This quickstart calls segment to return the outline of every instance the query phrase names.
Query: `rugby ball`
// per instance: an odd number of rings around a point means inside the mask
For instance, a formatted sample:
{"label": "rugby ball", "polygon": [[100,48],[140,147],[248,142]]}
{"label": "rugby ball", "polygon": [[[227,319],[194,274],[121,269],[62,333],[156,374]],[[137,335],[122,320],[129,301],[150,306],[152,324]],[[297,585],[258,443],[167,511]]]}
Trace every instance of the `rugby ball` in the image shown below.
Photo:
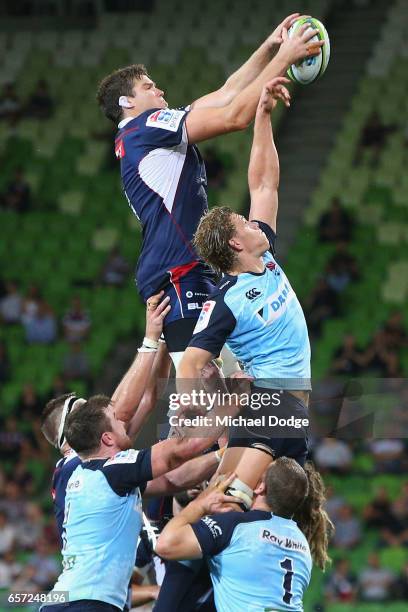
{"label": "rugby ball", "polygon": [[305,23],[310,23],[310,27],[318,30],[317,34],[309,41],[310,43],[324,40],[325,44],[321,48],[319,55],[312,57],[308,57],[290,66],[287,72],[288,77],[293,81],[300,84],[305,85],[311,84],[320,78],[326,70],[330,57],[330,40],[326,29],[322,23],[317,19],[312,17],[298,19],[287,32],[290,39],[298,29]]}

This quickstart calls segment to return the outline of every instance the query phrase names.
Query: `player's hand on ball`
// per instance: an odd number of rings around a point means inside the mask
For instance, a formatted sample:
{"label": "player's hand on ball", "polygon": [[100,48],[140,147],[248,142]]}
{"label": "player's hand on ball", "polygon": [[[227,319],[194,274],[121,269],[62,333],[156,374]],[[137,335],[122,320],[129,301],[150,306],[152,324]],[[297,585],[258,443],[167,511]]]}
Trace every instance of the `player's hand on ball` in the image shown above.
{"label": "player's hand on ball", "polygon": [[281,99],[288,108],[290,105],[291,95],[283,83],[290,83],[289,79],[282,77],[276,77],[270,81],[264,86],[259,103],[259,108],[263,111],[268,113],[275,108],[278,100]]}
{"label": "player's hand on ball", "polygon": [[159,339],[163,329],[163,323],[166,316],[169,312],[171,308],[170,303],[170,297],[168,296],[163,299],[164,290],[159,293],[152,296],[147,300],[146,317],[146,330],[145,334],[147,338],[157,341]]}
{"label": "player's hand on ball", "polygon": [[300,13],[293,13],[284,19],[275,29],[267,39],[272,51],[276,52],[279,48],[283,41],[282,32],[283,34],[283,28],[289,29],[296,21],[296,20],[300,18]]}
{"label": "player's hand on ball", "polygon": [[318,34],[318,30],[310,27],[310,23],[306,23],[297,29],[293,36],[289,38],[287,29],[283,27],[282,34],[283,42],[282,42],[279,53],[283,54],[288,65],[293,64],[307,57],[311,57],[319,55],[321,47],[324,45],[324,41],[308,42]]}

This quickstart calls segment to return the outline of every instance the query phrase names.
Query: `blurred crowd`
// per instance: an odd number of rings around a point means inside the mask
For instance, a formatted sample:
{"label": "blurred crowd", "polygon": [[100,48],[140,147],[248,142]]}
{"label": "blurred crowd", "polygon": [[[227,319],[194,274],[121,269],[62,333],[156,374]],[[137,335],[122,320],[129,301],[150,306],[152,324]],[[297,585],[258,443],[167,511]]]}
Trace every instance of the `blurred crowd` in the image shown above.
{"label": "blurred crowd", "polygon": [[14,83],[5,83],[2,91],[0,95],[0,120],[6,121],[11,124],[17,123],[20,119],[24,118],[43,119],[41,120],[49,119],[52,115],[54,111],[54,101],[51,95],[47,81],[40,78],[31,94],[24,100],[17,92]]}

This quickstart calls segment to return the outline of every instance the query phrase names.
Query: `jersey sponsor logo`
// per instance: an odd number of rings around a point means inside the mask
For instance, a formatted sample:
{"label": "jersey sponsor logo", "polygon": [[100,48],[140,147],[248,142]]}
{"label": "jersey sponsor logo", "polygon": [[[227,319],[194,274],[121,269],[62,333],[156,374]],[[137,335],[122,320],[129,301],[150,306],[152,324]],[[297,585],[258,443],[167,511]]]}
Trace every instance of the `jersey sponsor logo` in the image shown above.
{"label": "jersey sponsor logo", "polygon": [[198,333],[204,330],[208,326],[211,315],[216,303],[214,300],[209,300],[204,303],[199,317],[196,325],[193,332],[193,335]]}
{"label": "jersey sponsor logo", "polygon": [[267,529],[262,529],[260,533],[260,539],[276,545],[287,550],[300,551],[298,552],[306,553],[308,552],[308,548],[303,542],[287,536],[277,534]]}
{"label": "jersey sponsor logo", "polygon": [[263,292],[255,288],[253,288],[248,291],[247,291],[245,295],[246,295],[247,299],[251,300],[251,301],[255,299],[261,295],[262,293]]}
{"label": "jersey sponsor logo", "polygon": [[271,324],[283,314],[289,301],[294,298],[294,293],[288,282],[285,282],[283,286],[281,285],[278,290],[268,297],[267,301],[257,313],[257,315],[261,322],[267,325]]}
{"label": "jersey sponsor logo", "polygon": [[222,531],[221,527],[217,524],[215,520],[210,518],[211,517],[206,516],[201,519],[204,524],[208,527],[213,537],[216,538],[222,535]]}
{"label": "jersey sponsor logo", "polygon": [[66,492],[73,493],[81,491],[83,487],[83,482],[82,475],[79,475],[74,478],[71,477],[68,482],[66,489]]}
{"label": "jersey sponsor logo", "polygon": [[276,263],[272,261],[270,261],[266,263],[266,267],[270,270],[273,271],[276,267]]}
{"label": "jersey sponsor logo", "polygon": [[110,465],[123,464],[136,463],[137,458],[139,451],[134,449],[128,449],[130,450],[123,451],[116,453],[113,457],[109,459],[104,463],[104,467]]}
{"label": "jersey sponsor logo", "polygon": [[154,127],[164,129],[175,132],[178,130],[180,123],[182,119],[186,112],[179,110],[163,109],[154,112],[148,117],[146,122],[146,126],[150,127]]}
{"label": "jersey sponsor logo", "polygon": [[196,302],[194,303],[188,303],[187,305],[187,309],[190,310],[201,310],[202,306],[202,304]]}

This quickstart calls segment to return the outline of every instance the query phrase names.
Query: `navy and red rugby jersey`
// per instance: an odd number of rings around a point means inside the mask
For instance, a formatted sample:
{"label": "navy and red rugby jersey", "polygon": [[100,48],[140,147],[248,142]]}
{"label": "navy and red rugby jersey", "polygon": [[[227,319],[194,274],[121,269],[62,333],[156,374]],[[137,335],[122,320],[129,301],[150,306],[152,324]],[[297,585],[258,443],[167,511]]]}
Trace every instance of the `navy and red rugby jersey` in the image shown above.
{"label": "navy and red rugby jersey", "polygon": [[202,215],[207,210],[206,175],[204,163],[197,147],[189,144],[185,125],[188,109],[149,109],[137,117],[124,119],[120,124],[115,144],[115,152],[121,163],[121,174],[124,191],[130,206],[142,225],[143,241],[136,274],[138,290],[145,301],[153,294],[186,274],[192,277],[207,277],[213,279],[213,273],[199,258],[192,244],[192,239]]}

